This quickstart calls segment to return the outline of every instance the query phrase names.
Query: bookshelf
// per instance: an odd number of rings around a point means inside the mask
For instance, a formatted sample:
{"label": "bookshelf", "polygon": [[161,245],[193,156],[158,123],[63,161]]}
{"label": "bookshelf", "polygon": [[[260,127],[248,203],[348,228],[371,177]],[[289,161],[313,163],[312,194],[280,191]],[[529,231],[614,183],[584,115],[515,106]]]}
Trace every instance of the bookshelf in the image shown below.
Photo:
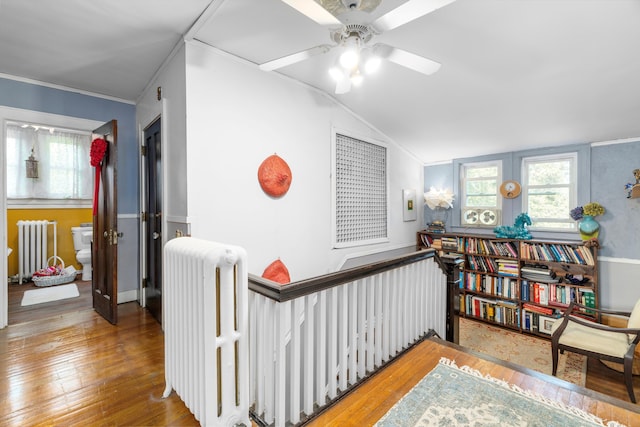
{"label": "bookshelf", "polygon": [[[459,272],[459,316],[483,321],[525,333],[550,337],[552,324],[573,300],[590,308],[599,308],[597,247],[581,241],[524,240],[496,238],[484,235],[421,232],[417,232],[417,249],[435,248],[441,256],[462,258],[465,262]],[[581,314],[586,318],[595,319],[596,311],[586,310]]]}

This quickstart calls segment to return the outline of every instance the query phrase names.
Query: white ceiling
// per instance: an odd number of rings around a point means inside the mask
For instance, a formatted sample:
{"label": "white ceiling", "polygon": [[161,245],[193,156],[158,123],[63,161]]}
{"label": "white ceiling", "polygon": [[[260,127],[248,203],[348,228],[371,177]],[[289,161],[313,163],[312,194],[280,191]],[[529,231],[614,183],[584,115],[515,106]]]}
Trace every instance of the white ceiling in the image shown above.
{"label": "white ceiling", "polygon": [[[459,0],[375,38],[371,42],[383,42],[442,63],[440,71],[428,77],[386,61],[376,75],[367,76],[363,85],[344,95],[333,95],[335,86],[326,71],[335,59],[335,51],[277,70],[281,73],[326,92],[426,163],[461,157],[539,147],[640,137],[640,0]],[[329,31],[279,0],[91,0],[0,0],[0,73],[41,81],[134,101],[185,33],[196,39],[248,61],[258,64],[321,44],[330,44]],[[385,0],[367,19],[372,20],[405,2],[401,0]]]}

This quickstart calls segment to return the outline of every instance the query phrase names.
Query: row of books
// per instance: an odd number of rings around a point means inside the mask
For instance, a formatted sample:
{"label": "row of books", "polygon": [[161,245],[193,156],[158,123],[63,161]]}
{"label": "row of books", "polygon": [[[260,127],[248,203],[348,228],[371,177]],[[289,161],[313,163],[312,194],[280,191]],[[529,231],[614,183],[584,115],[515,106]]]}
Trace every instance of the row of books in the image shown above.
{"label": "row of books", "polygon": [[463,239],[462,238],[442,236],[435,237],[427,234],[419,234],[421,244],[426,247],[442,250],[450,250],[462,252],[461,248]]}
{"label": "row of books", "polygon": [[490,255],[518,258],[518,252],[516,244],[512,242],[504,242],[474,238],[467,238],[465,248],[467,253]]}
{"label": "row of books", "polygon": [[480,292],[506,298],[510,298],[514,299],[518,298],[518,281],[509,277],[494,276],[469,272],[460,272],[460,276],[459,287],[476,292]]}
{"label": "row of books", "polygon": [[509,326],[516,328],[520,328],[520,310],[516,302],[509,301],[488,299],[470,295],[461,296],[460,304],[461,309],[466,315]]}
{"label": "row of books", "polygon": [[520,300],[527,301],[548,306],[554,306],[565,307],[574,301],[580,304],[591,308],[595,308],[595,293],[593,288],[569,286],[558,284],[551,284],[534,282],[523,280],[520,285]]}
{"label": "row of books", "polygon": [[547,266],[526,265],[521,268],[520,272],[523,278],[528,280],[545,282],[546,283],[558,283],[559,279],[554,271]]}
{"label": "row of books", "polygon": [[580,264],[593,266],[595,262],[590,249],[586,247],[579,245],[575,247],[567,244],[544,244],[521,242],[522,247],[521,258],[524,259],[560,262]]}
{"label": "row of books", "polygon": [[462,251],[462,243],[464,239],[463,238],[453,237],[447,237],[443,236],[442,238],[441,236],[441,245],[443,250],[447,250]]}
{"label": "row of books", "polygon": [[515,277],[519,275],[519,268],[517,260],[507,259],[497,259],[481,256],[467,255],[467,269],[474,270],[481,272]]}

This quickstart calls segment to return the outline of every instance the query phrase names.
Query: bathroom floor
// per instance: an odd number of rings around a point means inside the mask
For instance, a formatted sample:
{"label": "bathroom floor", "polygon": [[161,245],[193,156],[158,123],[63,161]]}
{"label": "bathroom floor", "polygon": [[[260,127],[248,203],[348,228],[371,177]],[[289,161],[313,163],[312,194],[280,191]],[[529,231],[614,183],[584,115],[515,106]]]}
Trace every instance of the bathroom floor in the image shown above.
{"label": "bathroom floor", "polygon": [[21,302],[25,291],[33,289],[40,289],[31,282],[21,284],[8,284],[8,322],[10,325],[48,318],[53,316],[57,316],[65,313],[91,309],[92,308],[91,291],[91,281],[78,281],[72,282],[77,285],[80,295],[79,297],[22,307]]}

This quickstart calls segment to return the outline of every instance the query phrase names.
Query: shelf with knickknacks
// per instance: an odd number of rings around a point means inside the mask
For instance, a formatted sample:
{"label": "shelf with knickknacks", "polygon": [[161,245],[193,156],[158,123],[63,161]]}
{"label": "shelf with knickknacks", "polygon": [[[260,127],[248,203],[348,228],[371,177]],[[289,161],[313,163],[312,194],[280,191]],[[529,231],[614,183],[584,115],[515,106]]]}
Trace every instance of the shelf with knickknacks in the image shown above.
{"label": "shelf with knickknacks", "polygon": [[448,212],[453,206],[454,195],[452,191],[448,189],[437,189],[434,187],[430,187],[430,190],[424,194],[425,205],[434,211],[431,217],[431,222],[427,224],[427,231],[435,233],[445,233],[446,229],[446,223]]}
{"label": "shelf with knickknacks", "polygon": [[628,183],[624,186],[627,191],[627,198],[640,198],[640,169],[635,169],[633,172],[635,180],[635,184],[633,183]]}

